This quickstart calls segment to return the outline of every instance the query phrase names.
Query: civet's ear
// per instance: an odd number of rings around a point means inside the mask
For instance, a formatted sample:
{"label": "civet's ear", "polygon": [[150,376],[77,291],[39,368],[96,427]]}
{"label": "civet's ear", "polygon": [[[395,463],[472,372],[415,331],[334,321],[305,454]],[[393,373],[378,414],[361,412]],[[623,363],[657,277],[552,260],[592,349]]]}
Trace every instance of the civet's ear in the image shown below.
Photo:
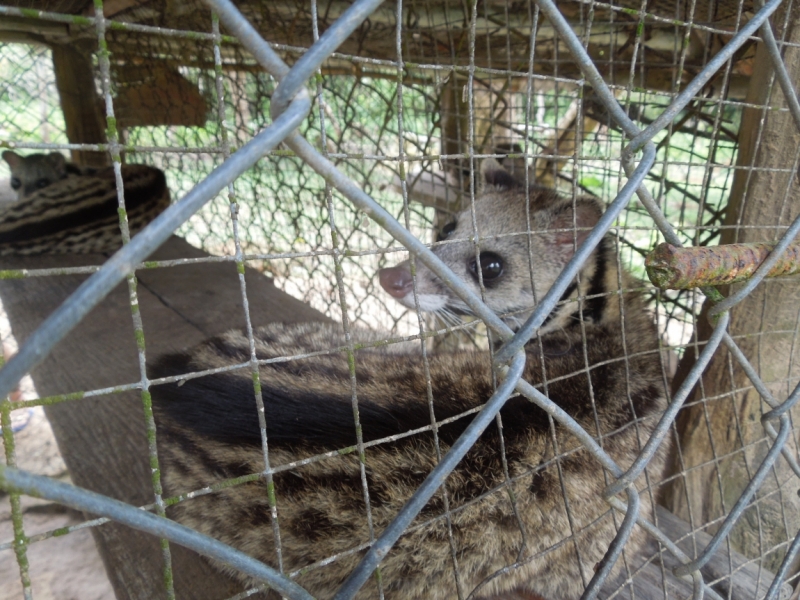
{"label": "civet's ear", "polygon": [[11,151],[4,151],[2,154],[2,158],[6,161],[11,169],[14,170],[18,168],[22,165],[23,157]]}
{"label": "civet's ear", "polygon": [[61,171],[66,169],[66,160],[62,154],[58,152],[54,152],[47,155],[47,160],[57,171]]}
{"label": "civet's ear", "polygon": [[562,204],[555,208],[555,213],[548,228],[559,230],[555,232],[555,242],[560,245],[569,246],[575,248],[583,243],[604,212],[604,208],[600,201],[594,198],[582,197],[576,199],[574,205],[572,200],[564,200]]}
{"label": "civet's ear", "polygon": [[519,182],[494,158],[488,158],[483,160],[480,167],[479,192],[489,191],[489,188],[494,188],[501,191],[510,189],[519,186]]}

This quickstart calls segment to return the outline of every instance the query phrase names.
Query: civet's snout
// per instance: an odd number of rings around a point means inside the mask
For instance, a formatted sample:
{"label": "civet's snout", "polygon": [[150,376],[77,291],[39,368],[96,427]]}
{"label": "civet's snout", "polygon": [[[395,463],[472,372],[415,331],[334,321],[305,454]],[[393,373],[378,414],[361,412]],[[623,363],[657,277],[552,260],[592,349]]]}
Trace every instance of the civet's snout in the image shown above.
{"label": "civet's snout", "polygon": [[396,299],[401,299],[408,295],[412,290],[413,285],[411,273],[407,263],[404,262],[396,266],[382,269],[380,269],[378,274],[380,283],[384,290]]}

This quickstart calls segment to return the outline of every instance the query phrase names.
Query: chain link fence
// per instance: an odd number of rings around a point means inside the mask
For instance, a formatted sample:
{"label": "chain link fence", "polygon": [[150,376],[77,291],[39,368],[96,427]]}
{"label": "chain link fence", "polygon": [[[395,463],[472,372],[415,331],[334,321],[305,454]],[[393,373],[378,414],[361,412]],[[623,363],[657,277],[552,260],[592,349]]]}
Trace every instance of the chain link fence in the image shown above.
{"label": "chain link fence", "polygon": [[[399,4],[362,0],[352,3],[249,3],[238,9],[224,0],[208,0],[208,5],[181,2],[164,9],[137,2],[102,20],[86,8],[53,2],[46,12],[0,5],[0,14],[19,32],[35,17],[36,36],[0,44],[0,146],[31,152],[70,151],[162,168],[176,203],[100,268],[20,349],[0,373],[0,394],[4,395],[115,286],[141,262],[174,231],[202,249],[268,273],[282,289],[336,320],[402,335],[419,334],[419,315],[407,313],[376,288],[376,270],[399,261],[407,247],[479,316],[472,329],[479,338],[487,327],[505,343],[495,358],[504,379],[481,413],[386,531],[379,536],[336,598],[352,597],[451,470],[513,392],[525,396],[576,435],[615,480],[604,496],[625,520],[584,597],[595,598],[637,522],[683,565],[675,572],[693,584],[693,598],[720,596],[703,568],[723,543],[777,576],[765,597],[778,597],[783,579],[796,586],[800,507],[796,497],[796,436],[790,411],[800,396],[795,365],[797,323],[741,333],[730,325],[743,301],[757,296],[766,312],[771,288],[763,278],[800,229],[793,179],[797,164],[757,162],[773,142],[761,133],[770,110],[785,116],[787,139],[800,130],[800,109],[790,79],[794,6],[787,0],[758,5],[730,3],[477,2],[469,5],[428,2]],[[775,250],[750,281],[723,296],[714,288],[668,291],[646,287],[662,336],[667,369],[675,378],[669,408],[635,464],[624,472],[592,437],[540,392],[521,380],[520,349],[545,320],[598,241],[609,230],[614,236],[625,268],[644,280],[644,256],[662,239],[678,247],[753,239],[778,241]],[[469,186],[480,159],[493,156],[517,165],[532,180],[570,194],[592,194],[610,201],[606,215],[528,321],[514,333],[439,261],[428,247],[446,218],[469,200]],[[292,599],[310,596],[277,570],[144,511],[6,467],[0,480],[14,495],[29,491],[155,534],[232,565]],[[70,143],[56,85],[60,60],[42,40],[67,36],[92,66],[103,137],[91,143]],[[638,509],[633,483],[668,434],[679,441],[674,472],[666,482],[650,482],[693,529],[712,534],[693,560]],[[748,217],[747,190],[759,173],[784,175],[784,187],[773,185],[780,216],[769,221]],[[728,446],[714,446],[714,419],[719,407],[748,392],[757,396],[752,409],[736,423]],[[25,545],[45,542],[55,531],[27,538],[19,520],[14,540],[0,540],[0,549],[15,548],[25,580]],[[690,486],[716,479],[720,504],[713,510],[698,506]],[[689,430],[708,436],[712,447],[701,462],[691,456]],[[721,360],[731,377],[715,388],[700,375]],[[10,420],[16,405],[5,400],[2,411],[6,449],[13,448]],[[783,370],[768,370],[771,343],[784,355]],[[765,513],[778,511],[781,528],[759,526]],[[772,92],[764,99],[752,91],[757,80]],[[737,486],[721,481],[724,471],[737,472]],[[164,515],[164,503],[156,489],[155,513]],[[773,26],[787,39],[774,40]],[[742,139],[750,143],[745,162]]]}

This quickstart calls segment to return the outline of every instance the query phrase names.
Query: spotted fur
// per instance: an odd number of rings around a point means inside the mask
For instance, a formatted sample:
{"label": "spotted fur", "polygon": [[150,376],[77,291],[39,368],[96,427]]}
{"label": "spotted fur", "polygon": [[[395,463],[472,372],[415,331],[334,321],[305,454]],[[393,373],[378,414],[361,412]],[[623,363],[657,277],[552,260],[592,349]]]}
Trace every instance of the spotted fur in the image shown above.
{"label": "spotted fur", "polygon": [[[280,535],[282,568],[318,598],[330,598],[356,565],[371,538],[363,481],[369,496],[369,514],[376,537],[387,526],[494,391],[490,354],[479,350],[429,354],[427,373],[418,343],[382,344],[385,334],[357,329],[351,333],[356,349],[351,370],[346,350],[348,341],[337,324],[275,324],[255,331],[255,353],[260,362],[257,386],[263,399],[270,464],[274,470],[275,524],[266,477],[181,501],[170,509],[172,517],[272,565],[278,565],[275,533]],[[566,430],[528,400],[512,396],[501,411],[502,428],[491,425],[448,478],[443,490],[435,495],[380,565],[380,582],[388,600],[449,600],[470,595],[561,600],[578,599],[614,536],[621,516],[612,514],[601,495],[609,480],[601,466]],[[618,290],[629,278],[618,271],[613,241],[608,238],[595,253],[541,335],[526,345],[525,379],[536,385],[587,430],[624,469],[633,462],[665,406],[656,330],[639,294],[629,289]],[[161,358],[149,372],[154,379],[213,369],[239,368],[152,386],[159,452],[167,494],[181,494],[264,471],[264,451],[255,398],[248,337],[235,330],[186,352]],[[508,276],[485,288],[486,302],[501,313],[529,313],[586,233],[557,230],[593,226],[601,211],[595,200],[566,201],[549,192],[521,190],[494,165],[483,173],[489,185],[475,204],[481,247],[504,257]],[[475,283],[468,266],[475,247],[465,242],[472,233],[472,215],[467,210],[435,252],[467,281]],[[466,312],[464,305],[420,266],[416,281],[420,304],[437,303]],[[366,447],[363,480],[354,424],[352,374],[355,378],[359,421]],[[659,450],[647,469],[652,481],[661,481],[666,448]],[[650,515],[653,500],[642,476],[639,482],[643,514]],[[356,598],[377,598],[377,579],[372,578]],[[526,203],[535,235],[512,236],[526,227]],[[634,550],[643,542],[643,533],[636,528],[627,549]],[[590,292],[604,294],[600,303],[586,297]],[[439,424],[435,435],[431,428],[431,412]],[[535,258],[532,284],[528,258]],[[505,317],[514,324],[519,314]]]}
{"label": "spotted fur", "polygon": [[[114,169],[109,168],[82,175],[71,174],[37,190],[17,202],[0,206],[0,255],[25,254],[101,253],[117,251],[122,245],[119,223],[118,199]],[[156,168],[143,165],[123,165],[122,172],[126,211],[131,235],[139,231],[169,205],[170,197],[163,172]]]}

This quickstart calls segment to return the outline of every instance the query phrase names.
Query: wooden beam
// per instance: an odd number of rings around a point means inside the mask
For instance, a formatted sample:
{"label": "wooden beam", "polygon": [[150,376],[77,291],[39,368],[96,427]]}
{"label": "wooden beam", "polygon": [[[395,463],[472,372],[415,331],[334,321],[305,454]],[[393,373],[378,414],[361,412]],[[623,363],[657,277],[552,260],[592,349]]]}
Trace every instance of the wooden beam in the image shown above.
{"label": "wooden beam", "polygon": [[[52,45],[52,54],[56,83],[64,116],[67,137],[70,143],[83,144],[107,143],[104,114],[101,101],[97,94],[91,57],[88,53],[85,54],[72,45]],[[110,162],[109,153],[78,150],[72,150],[72,159],[77,165],[97,167],[108,166]]]}
{"label": "wooden beam", "polygon": [[5,32],[9,32],[13,31],[43,36],[67,37],[69,34],[69,26],[65,23],[44,20],[19,17],[3,16],[0,20],[0,31]]}
{"label": "wooden beam", "polygon": [[[64,459],[75,484],[138,506],[154,502],[142,398],[137,391],[58,403],[45,408]],[[159,269],[148,269],[137,273],[139,303],[143,322],[148,363],[162,354],[183,350],[207,338],[245,325],[237,266],[233,263],[203,263]],[[64,339],[31,375],[40,397],[136,382],[140,376],[127,286],[119,286]],[[161,548],[156,538],[113,522],[91,529],[118,600],[166,599]],[[0,281],[0,293],[16,339],[21,343],[87,276],[68,275]],[[174,584],[177,597],[221,600],[244,590],[241,584],[213,568],[199,555],[171,543]],[[324,321],[325,316],[277,289],[269,278],[248,267],[245,272],[253,326],[261,326],[273,321]],[[103,263],[105,255],[63,255],[59,256],[3,257],[1,268],[30,268],[63,267]],[[155,260],[204,257],[208,255],[174,236],[151,257]]]}

